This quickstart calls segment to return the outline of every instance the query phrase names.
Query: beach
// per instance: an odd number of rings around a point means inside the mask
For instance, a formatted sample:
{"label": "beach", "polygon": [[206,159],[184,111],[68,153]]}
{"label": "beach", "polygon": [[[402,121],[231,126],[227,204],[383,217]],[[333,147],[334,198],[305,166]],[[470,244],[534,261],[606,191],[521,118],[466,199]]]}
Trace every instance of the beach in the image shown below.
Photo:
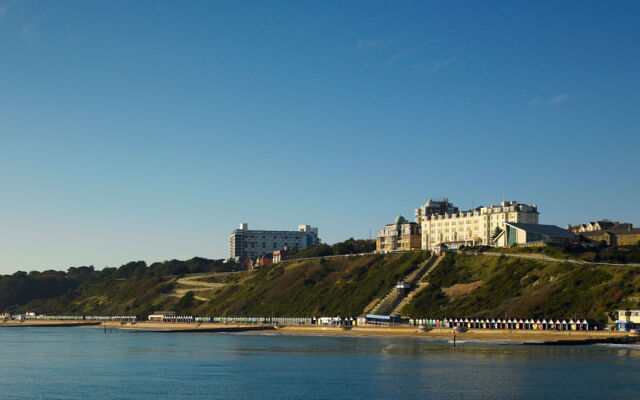
{"label": "beach", "polygon": [[6,326],[7,327],[66,327],[89,326],[96,326],[101,324],[97,321],[73,320],[27,320],[23,321],[15,320],[6,320],[4,321],[0,321],[0,327]]}
{"label": "beach", "polygon": [[[267,324],[242,324],[196,323],[141,322],[136,323],[108,321],[70,321],[36,320],[21,321],[10,320],[0,322],[0,326],[21,327],[80,327],[84,326],[105,329],[127,329],[139,331],[178,332],[258,332],[263,331],[271,334],[286,335],[347,336],[418,337],[428,339],[453,339],[453,330],[449,328],[420,329],[416,327],[406,326],[391,327],[383,326],[361,326],[345,327],[297,325],[288,325],[274,326]],[[607,331],[573,331],[527,330],[480,329],[470,329],[465,332],[456,331],[456,342],[473,341],[490,341],[514,344],[553,344],[634,343],[640,341],[640,335],[631,335],[627,332]]]}
{"label": "beach", "polygon": [[[138,322],[134,324],[117,322],[105,322],[101,325],[110,328],[118,328],[155,331],[198,332],[229,332],[252,331],[267,331],[271,334],[288,335],[358,336],[418,337],[429,339],[453,339],[453,331],[449,328],[436,328],[428,330],[405,326],[397,327],[379,327],[357,326],[344,328],[327,326],[289,325],[278,326],[246,324],[184,323]],[[532,330],[470,329],[465,332],[456,332],[456,341],[493,341],[509,343],[525,343],[580,342],[591,341],[604,342],[608,341],[633,342],[640,338],[627,332],[607,331],[570,331]]]}

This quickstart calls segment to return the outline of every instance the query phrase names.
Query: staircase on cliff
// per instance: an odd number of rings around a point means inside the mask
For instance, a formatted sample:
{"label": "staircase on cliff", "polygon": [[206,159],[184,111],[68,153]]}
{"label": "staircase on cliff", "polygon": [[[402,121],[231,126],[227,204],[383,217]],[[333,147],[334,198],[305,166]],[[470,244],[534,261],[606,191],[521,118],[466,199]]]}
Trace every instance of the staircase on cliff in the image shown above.
{"label": "staircase on cliff", "polygon": [[414,293],[416,288],[420,289],[425,286],[420,286],[422,278],[438,263],[441,257],[433,255],[413,272],[404,277],[402,281],[408,288],[403,291],[395,287],[376,305],[370,313],[377,315],[392,315],[394,311],[398,308],[402,301]]}
{"label": "staircase on cliff", "polygon": [[440,256],[428,267],[425,273],[421,277],[418,281],[416,285],[412,286],[411,291],[402,298],[402,299],[392,311],[389,315],[398,316],[403,307],[411,302],[417,293],[418,293],[427,286],[430,284],[423,281],[424,277],[428,276],[431,271],[436,268],[443,258],[443,256]]}

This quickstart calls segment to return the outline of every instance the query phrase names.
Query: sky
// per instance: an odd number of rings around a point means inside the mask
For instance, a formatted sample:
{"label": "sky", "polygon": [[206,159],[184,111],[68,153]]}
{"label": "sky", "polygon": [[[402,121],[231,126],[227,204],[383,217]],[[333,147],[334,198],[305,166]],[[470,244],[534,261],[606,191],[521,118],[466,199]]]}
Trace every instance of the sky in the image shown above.
{"label": "sky", "polygon": [[229,257],[229,235],[242,221],[257,229],[295,230],[300,223],[318,227],[321,240],[330,244],[350,237],[368,238],[400,214],[412,220],[415,209],[433,197],[446,197],[462,210],[511,200],[538,205],[541,223],[563,226],[604,218],[640,224],[640,130],[640,3],[632,2],[354,1],[291,2],[243,1],[0,1],[0,273],[67,268],[73,266],[116,267],[129,261]]}

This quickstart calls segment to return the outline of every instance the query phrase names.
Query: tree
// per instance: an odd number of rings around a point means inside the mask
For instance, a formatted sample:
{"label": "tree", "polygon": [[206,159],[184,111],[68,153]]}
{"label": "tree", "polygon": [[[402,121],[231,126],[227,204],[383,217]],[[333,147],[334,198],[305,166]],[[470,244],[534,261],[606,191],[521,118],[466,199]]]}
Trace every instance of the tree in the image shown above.
{"label": "tree", "polygon": [[493,233],[492,232],[491,239],[492,241],[496,239],[502,231],[499,227],[496,227]]}
{"label": "tree", "polygon": [[181,314],[188,314],[193,306],[194,306],[195,301],[194,300],[195,296],[193,291],[188,291],[179,301],[176,306],[177,311]]}

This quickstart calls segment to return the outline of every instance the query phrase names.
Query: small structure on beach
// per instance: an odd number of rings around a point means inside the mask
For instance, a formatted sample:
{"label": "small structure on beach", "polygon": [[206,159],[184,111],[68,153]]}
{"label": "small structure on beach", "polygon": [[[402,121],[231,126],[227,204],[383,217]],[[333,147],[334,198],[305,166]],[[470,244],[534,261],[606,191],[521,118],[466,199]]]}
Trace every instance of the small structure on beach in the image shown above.
{"label": "small structure on beach", "polygon": [[636,309],[624,309],[622,310],[618,310],[618,319],[615,321],[618,326],[618,331],[629,331],[633,329],[640,329],[640,310]]}
{"label": "small structure on beach", "polygon": [[177,316],[176,315],[175,311],[155,311],[154,313],[148,316],[148,320],[154,322],[162,322],[168,319],[173,319]]}

